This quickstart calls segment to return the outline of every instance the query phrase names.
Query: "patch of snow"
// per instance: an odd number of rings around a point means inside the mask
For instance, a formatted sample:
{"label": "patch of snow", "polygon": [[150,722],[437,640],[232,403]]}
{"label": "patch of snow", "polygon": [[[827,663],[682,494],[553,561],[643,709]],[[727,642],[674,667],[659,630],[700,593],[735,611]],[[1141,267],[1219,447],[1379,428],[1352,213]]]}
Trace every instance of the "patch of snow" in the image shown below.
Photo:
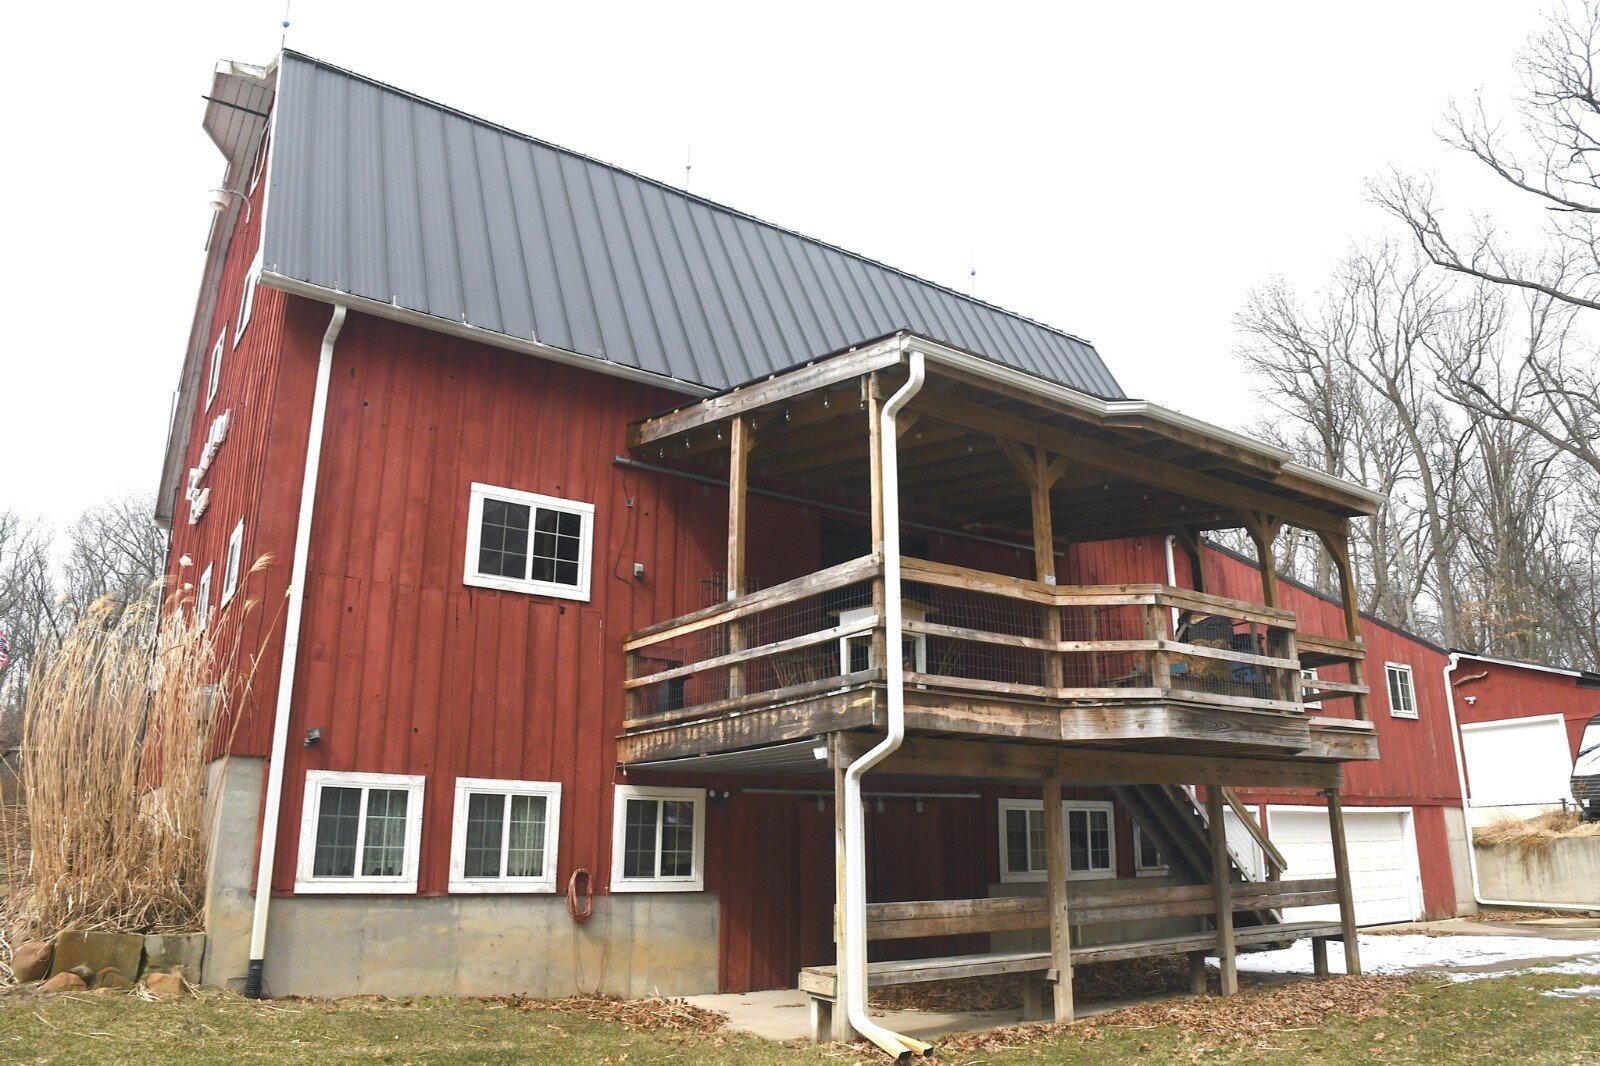
{"label": "patch of snow", "polygon": [[[1370,974],[1397,974],[1423,971],[1473,969],[1495,969],[1499,972],[1456,974],[1453,979],[1469,980],[1485,976],[1503,976],[1518,963],[1561,958],[1581,961],[1522,972],[1581,973],[1600,973],[1600,942],[1532,937],[1385,935],[1363,935],[1358,939],[1363,972]],[[1302,941],[1284,950],[1239,955],[1238,964],[1241,971],[1278,974],[1312,974],[1313,967],[1310,941]],[[1344,973],[1344,954],[1337,941],[1328,945],[1330,972]]]}
{"label": "patch of snow", "polygon": [[1558,998],[1600,998],[1600,985],[1585,985],[1572,988],[1550,989],[1542,992],[1543,996]]}

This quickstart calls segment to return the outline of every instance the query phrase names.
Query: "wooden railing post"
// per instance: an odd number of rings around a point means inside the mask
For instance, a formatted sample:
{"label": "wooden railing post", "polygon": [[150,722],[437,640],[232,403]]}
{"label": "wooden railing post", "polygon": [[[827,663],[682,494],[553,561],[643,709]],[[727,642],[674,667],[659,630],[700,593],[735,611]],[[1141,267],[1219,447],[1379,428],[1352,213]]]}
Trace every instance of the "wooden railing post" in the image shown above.
{"label": "wooden railing post", "polygon": [[1212,877],[1216,902],[1217,955],[1220,973],[1220,993],[1225,996],[1236,994],[1238,990],[1237,963],[1234,934],[1231,873],[1224,814],[1225,804],[1221,786],[1207,786],[1207,815],[1212,867]]}
{"label": "wooden railing post", "polygon": [[[1052,458],[1044,449],[1024,447],[1004,438],[995,438],[1031,492],[1031,524],[1036,580],[1051,587],[1057,584],[1051,491],[1068,467],[1069,461],[1063,457]],[[1065,685],[1065,656],[1059,652],[1045,652],[1043,682],[1047,688],[1060,689]],[[1059,641],[1063,638],[1062,605],[1058,603],[1044,607],[1043,638],[1052,641]]]}
{"label": "wooden railing post", "polygon": [[[746,535],[748,511],[748,457],[753,442],[748,417],[740,415],[731,420],[729,472],[729,518],[728,522],[726,598],[731,601],[743,594],[746,581]],[[744,666],[737,663],[728,669],[728,697],[737,697],[744,694]],[[737,620],[728,624],[728,648],[731,653],[744,650],[744,622]]]}
{"label": "wooden railing post", "polygon": [[[868,423],[870,518],[870,541],[873,551],[881,556],[885,549],[886,536],[884,486],[882,463],[883,454],[882,412],[884,401],[883,386],[878,373],[872,373],[865,381],[865,405]],[[870,639],[869,666],[887,671],[888,653],[885,625],[887,607],[884,576],[881,570],[872,585],[872,608],[877,621]],[[894,649],[893,654],[900,654],[899,649]]]}
{"label": "wooden railing post", "polygon": [[1046,839],[1046,873],[1050,920],[1050,940],[1053,970],[1055,975],[1053,986],[1053,1018],[1058,1025],[1074,1021],[1069,905],[1067,892],[1068,874],[1068,858],[1066,844],[1066,830],[1062,805],[1062,786],[1059,778],[1048,778],[1043,783],[1043,826]]}
{"label": "wooden railing post", "polygon": [[[1359,595],[1349,551],[1349,537],[1347,531],[1337,534],[1319,531],[1320,539],[1332,558],[1339,576],[1341,591],[1341,603],[1345,617],[1347,637],[1350,641],[1359,644],[1363,642],[1359,606]],[[1368,694],[1359,692],[1352,695],[1354,714],[1358,720],[1370,720]],[[1349,666],[1350,680],[1354,685],[1365,685],[1365,668],[1362,659],[1352,659]]]}
{"label": "wooden railing post", "polygon": [[[1163,692],[1170,692],[1173,685],[1172,673],[1169,653],[1159,648],[1149,652],[1152,685]],[[1145,610],[1145,637],[1150,640],[1161,641],[1166,639],[1170,615],[1167,608],[1158,603],[1148,606]]]}

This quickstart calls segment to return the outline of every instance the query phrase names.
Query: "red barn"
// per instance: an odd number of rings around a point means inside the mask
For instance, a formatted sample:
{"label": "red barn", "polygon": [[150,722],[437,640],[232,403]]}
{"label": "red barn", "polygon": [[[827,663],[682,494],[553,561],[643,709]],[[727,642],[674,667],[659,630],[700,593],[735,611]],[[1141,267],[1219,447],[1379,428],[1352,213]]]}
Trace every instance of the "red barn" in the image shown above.
{"label": "red barn", "polygon": [[[1377,499],[1259,443],[1125,396],[1093,347],[1079,338],[721,206],[288,51],[268,67],[219,66],[204,123],[228,161],[164,472],[160,517],[171,526],[173,568],[206,616],[264,652],[215,782],[218,810],[205,980],[280,993],[683,993],[803,985],[817,998],[819,1025],[860,986],[953,972],[1048,975],[1151,945],[1232,966],[1237,949],[1292,939],[1353,941],[1354,924],[1454,914],[1465,887],[1451,865],[1464,831],[1440,649],[1357,614],[1346,536]],[[1206,531],[1244,527],[1263,551],[1286,523],[1316,533],[1340,565],[1340,601],[1290,585],[1204,540]],[[1071,1015],[1070,981],[1050,982],[1055,1011]]]}

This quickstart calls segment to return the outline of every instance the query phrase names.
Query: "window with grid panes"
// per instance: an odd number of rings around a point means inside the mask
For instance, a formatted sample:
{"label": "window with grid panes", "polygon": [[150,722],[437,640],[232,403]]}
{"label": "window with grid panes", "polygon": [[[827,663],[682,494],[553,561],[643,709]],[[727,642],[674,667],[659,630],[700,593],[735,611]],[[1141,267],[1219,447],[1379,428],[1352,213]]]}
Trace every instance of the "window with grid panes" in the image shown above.
{"label": "window with grid panes", "polygon": [[476,483],[472,484],[464,580],[468,585],[586,600],[589,595],[594,510],[590,504]]}

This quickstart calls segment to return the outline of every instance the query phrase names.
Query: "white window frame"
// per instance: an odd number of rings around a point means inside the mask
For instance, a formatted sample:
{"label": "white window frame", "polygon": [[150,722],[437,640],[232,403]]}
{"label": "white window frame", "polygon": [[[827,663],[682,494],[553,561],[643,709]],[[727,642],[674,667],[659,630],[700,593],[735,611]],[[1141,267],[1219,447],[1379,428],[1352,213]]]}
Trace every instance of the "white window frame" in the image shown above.
{"label": "white window frame", "polygon": [[[1420,718],[1412,666],[1408,664],[1393,662],[1385,662],[1385,686],[1391,717],[1416,720]],[[1405,690],[1410,694],[1411,708],[1408,710],[1395,707],[1393,689],[1390,679],[1391,672],[1405,677]]]}
{"label": "white window frame", "polygon": [[227,335],[227,326],[225,322],[212,351],[208,371],[208,378],[205,410],[209,409],[218,392]]}
{"label": "white window frame", "polygon": [[248,326],[252,315],[254,295],[262,264],[261,253],[259,248],[244,279],[236,325],[233,334],[233,343],[235,347]]}
{"label": "white window frame", "polygon": [[[704,859],[706,832],[706,790],[699,788],[618,785],[614,787],[610,891],[615,892],[679,892],[702,891],[704,887]],[[694,803],[693,872],[687,877],[624,878],[623,873],[627,800],[631,799],[686,801]],[[658,817],[656,855],[659,870],[660,837],[665,820]]]}
{"label": "white window frame", "polygon": [[[474,482],[471,486],[464,566],[464,583],[472,586],[583,601],[590,600],[595,508],[593,504]],[[483,504],[488,499],[575,514],[581,519],[577,585],[567,585],[559,582],[481,574],[477,568],[482,529]],[[531,567],[533,534],[530,522],[528,563]]]}
{"label": "white window frame", "polygon": [[208,628],[212,584],[213,564],[208,563],[201,575],[197,586],[195,608],[196,612],[197,630],[203,632]]}
{"label": "white window frame", "polygon": [[223,586],[219,602],[219,609],[226,607],[237,590],[241,578],[242,564],[242,539],[245,520],[241,517],[229,536],[224,562]]}
{"label": "white window frame", "polygon": [[[1068,881],[1115,879],[1117,875],[1117,835],[1114,805],[1111,801],[1062,800],[1063,832],[1068,835],[1062,842],[1070,865],[1070,812],[1076,810],[1105,812],[1107,818],[1109,850],[1107,869],[1068,870]],[[1013,871],[1008,868],[1006,813],[1014,809],[1043,812],[1043,800],[1003,799],[999,801],[999,840],[1001,881],[1005,883],[1022,882],[1043,882],[1048,878],[1044,870]]]}
{"label": "white window frame", "polygon": [[[562,787],[558,782],[526,781],[480,778],[456,778],[452,828],[449,891],[453,893],[551,893],[555,891]],[[544,869],[541,875],[534,877],[514,877],[501,874],[494,878],[465,877],[465,858],[469,797],[474,794],[491,794],[507,797],[503,818],[509,820],[511,806],[509,799],[516,796],[543,797],[546,802],[545,820]],[[510,835],[503,822],[500,869],[504,870]]]}
{"label": "white window frame", "polygon": [[[425,776],[322,770],[311,770],[307,772],[302,813],[295,890],[296,894],[413,894],[417,892]],[[356,846],[357,871],[364,851],[369,789],[407,790],[407,819],[401,876],[317,877],[313,875],[321,790],[325,786],[361,788],[363,792]]]}
{"label": "white window frame", "polygon": [[1158,865],[1148,866],[1143,863],[1142,848],[1145,836],[1142,826],[1134,821],[1133,828],[1132,852],[1136,876],[1143,877],[1165,876],[1170,873],[1170,868],[1155,842],[1151,841],[1152,847],[1155,847],[1162,860]]}

